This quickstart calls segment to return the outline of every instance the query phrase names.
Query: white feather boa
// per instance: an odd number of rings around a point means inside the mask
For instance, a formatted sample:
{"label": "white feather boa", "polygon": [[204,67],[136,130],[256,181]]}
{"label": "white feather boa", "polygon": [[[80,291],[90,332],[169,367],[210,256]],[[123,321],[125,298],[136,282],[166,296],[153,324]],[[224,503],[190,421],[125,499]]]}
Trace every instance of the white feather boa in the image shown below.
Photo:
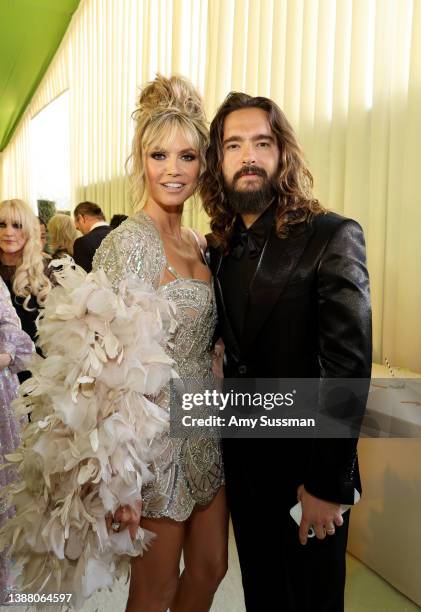
{"label": "white feather boa", "polygon": [[16,516],[8,521],[0,534],[0,551],[8,545],[18,571],[18,587],[25,591],[73,593],[72,606],[78,608],[98,588],[110,586],[115,578],[127,573],[130,557],[142,554],[154,535],[139,528],[134,542],[127,531],[108,534],[105,516],[124,504],[134,505],[139,498],[142,485],[152,478],[147,466],[159,452],[159,435],[168,428],[169,414],[147,398],[158,393],[174,374],[171,360],[163,350],[175,328],[174,308],[147,284],[135,279],[122,281],[116,293],[102,270],[88,274],[60,259],[61,269],[55,274],[59,284],[50,294],[38,324],[40,345],[47,357],[35,357],[31,369],[33,377],[22,385],[15,407],[19,414],[32,413],[32,422],[23,430],[21,447],[6,459],[15,465],[20,475],[20,483],[10,485],[7,492],[10,504],[16,506]]}

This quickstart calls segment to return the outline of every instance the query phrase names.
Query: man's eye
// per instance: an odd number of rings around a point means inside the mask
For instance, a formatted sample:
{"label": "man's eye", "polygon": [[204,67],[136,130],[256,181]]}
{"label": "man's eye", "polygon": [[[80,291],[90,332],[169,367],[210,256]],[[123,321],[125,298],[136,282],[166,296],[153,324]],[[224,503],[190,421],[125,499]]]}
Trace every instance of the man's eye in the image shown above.
{"label": "man's eye", "polygon": [[235,143],[231,143],[227,145],[226,144],[226,149],[229,150],[233,150],[237,149],[239,145]]}
{"label": "man's eye", "polygon": [[261,148],[267,148],[271,145],[267,142],[263,141],[264,142],[259,142],[257,146]]}

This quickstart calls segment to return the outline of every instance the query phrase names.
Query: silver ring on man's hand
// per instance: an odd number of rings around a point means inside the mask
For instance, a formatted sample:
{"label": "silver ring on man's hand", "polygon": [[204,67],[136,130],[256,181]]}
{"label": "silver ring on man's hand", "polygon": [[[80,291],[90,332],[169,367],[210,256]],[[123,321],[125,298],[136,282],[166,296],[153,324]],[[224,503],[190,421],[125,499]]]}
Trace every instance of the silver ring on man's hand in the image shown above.
{"label": "silver ring on man's hand", "polygon": [[112,530],[116,532],[118,532],[121,526],[121,523],[117,522],[113,522],[111,526]]}

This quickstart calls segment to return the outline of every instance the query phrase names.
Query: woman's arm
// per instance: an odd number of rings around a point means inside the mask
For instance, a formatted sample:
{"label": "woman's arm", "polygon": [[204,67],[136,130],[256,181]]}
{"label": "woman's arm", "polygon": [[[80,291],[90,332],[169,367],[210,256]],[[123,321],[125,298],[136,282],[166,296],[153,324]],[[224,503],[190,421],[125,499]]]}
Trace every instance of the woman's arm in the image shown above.
{"label": "woman's arm", "polygon": [[21,328],[20,321],[12,304],[9,292],[2,279],[0,279],[0,369],[7,367],[14,373],[27,369],[27,364],[34,350],[33,344],[30,338]]}

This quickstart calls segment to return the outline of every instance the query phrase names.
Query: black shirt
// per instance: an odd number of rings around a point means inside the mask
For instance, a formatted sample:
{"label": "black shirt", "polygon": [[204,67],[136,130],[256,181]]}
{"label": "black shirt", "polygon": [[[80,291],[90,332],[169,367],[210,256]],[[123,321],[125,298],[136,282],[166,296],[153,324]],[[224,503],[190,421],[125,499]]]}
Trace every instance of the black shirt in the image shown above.
{"label": "black shirt", "polygon": [[274,222],[275,208],[272,204],[265,211],[247,230],[240,215],[237,215],[232,236],[229,245],[229,252],[222,262],[219,277],[223,291],[225,307],[235,335],[241,348],[243,344],[243,332],[250,285],[255,274],[264,246]]}

